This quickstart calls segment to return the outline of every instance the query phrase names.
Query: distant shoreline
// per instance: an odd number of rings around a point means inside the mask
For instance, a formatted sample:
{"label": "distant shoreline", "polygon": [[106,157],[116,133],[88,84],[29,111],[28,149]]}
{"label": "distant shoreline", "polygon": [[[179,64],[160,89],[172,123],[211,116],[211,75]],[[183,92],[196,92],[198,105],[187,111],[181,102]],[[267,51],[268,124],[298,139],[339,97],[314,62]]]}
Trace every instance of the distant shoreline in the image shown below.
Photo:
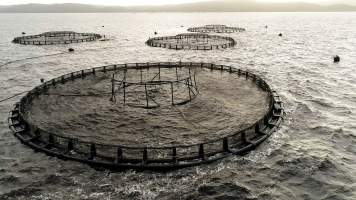
{"label": "distant shoreline", "polygon": [[175,12],[187,13],[196,12],[271,12],[356,12],[356,6],[343,4],[327,5],[321,5],[309,3],[261,3],[241,1],[221,0],[223,1],[212,1],[193,3],[169,5],[153,6],[104,6],[85,4],[63,3],[65,4],[27,4],[3,6],[0,5],[0,13],[140,13]]}
{"label": "distant shoreline", "polygon": [[135,11],[132,11],[128,12],[0,12],[0,14],[96,14],[115,13],[356,13],[356,11],[141,11],[133,12]]}

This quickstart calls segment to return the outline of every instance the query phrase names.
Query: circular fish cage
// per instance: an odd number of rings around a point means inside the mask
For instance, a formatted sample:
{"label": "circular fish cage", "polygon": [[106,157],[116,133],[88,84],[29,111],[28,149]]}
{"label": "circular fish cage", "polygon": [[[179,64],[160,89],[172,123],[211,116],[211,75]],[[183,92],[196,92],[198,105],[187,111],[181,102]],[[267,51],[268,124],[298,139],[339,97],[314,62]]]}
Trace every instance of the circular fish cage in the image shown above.
{"label": "circular fish cage", "polygon": [[88,42],[95,41],[102,38],[103,37],[99,34],[93,33],[78,33],[71,31],[54,31],[50,32],[46,32],[41,34],[18,37],[14,38],[13,43],[16,43],[26,45],[47,45],[66,44]]}
{"label": "circular fish cage", "polygon": [[221,36],[204,34],[200,33],[187,33],[183,34],[179,34],[175,36],[157,37],[151,38],[145,43],[152,47],[158,47],[179,50],[187,49],[194,50],[205,50],[224,49],[236,46],[236,43],[234,39],[230,37],[225,37]]}
{"label": "circular fish cage", "polygon": [[284,118],[284,106],[276,92],[260,77],[250,72],[228,66],[205,63],[179,62],[161,62],[159,63],[139,63],[112,65],[73,72],[45,82],[31,91],[20,100],[9,113],[8,123],[15,136],[23,143],[38,151],[67,160],[79,161],[97,167],[102,167],[115,170],[128,169],[168,170],[208,163],[221,159],[233,154],[242,155],[254,149],[278,129]]}
{"label": "circular fish cage", "polygon": [[227,33],[242,32],[246,31],[246,29],[237,27],[230,27],[223,25],[204,25],[206,26],[198,27],[193,27],[188,29],[189,32],[207,33]]}

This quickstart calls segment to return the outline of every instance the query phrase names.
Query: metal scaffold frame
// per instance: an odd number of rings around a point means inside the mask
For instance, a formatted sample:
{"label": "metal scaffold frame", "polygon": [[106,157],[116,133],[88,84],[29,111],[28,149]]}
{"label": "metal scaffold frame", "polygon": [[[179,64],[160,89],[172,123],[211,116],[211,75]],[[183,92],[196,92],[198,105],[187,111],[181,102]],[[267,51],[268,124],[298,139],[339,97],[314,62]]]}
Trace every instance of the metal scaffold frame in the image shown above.
{"label": "metal scaffold frame", "polygon": [[[175,68],[175,77],[173,80],[169,79],[161,79],[161,67],[159,64],[158,68],[158,72],[149,80],[143,80],[143,75],[144,71],[141,67],[140,72],[140,81],[136,82],[131,82],[127,80],[127,67],[122,70],[123,76],[122,80],[117,80],[115,74],[112,75],[111,83],[111,101],[116,102],[116,95],[121,92],[121,95],[123,95],[123,104],[131,105],[127,101],[127,92],[130,91],[131,86],[136,86],[142,88],[145,94],[145,104],[133,105],[136,107],[140,107],[150,109],[162,106],[150,96],[148,87],[153,87],[158,88],[166,85],[170,85],[170,93],[171,99],[166,101],[170,101],[170,105],[183,105],[193,100],[199,93],[196,78],[196,71],[188,67],[188,72],[187,76],[182,78],[178,76],[178,72],[182,68],[177,66]],[[174,86],[180,85],[186,88],[188,92],[185,99],[179,101],[175,100]],[[148,103],[153,101],[154,105],[153,106]]]}

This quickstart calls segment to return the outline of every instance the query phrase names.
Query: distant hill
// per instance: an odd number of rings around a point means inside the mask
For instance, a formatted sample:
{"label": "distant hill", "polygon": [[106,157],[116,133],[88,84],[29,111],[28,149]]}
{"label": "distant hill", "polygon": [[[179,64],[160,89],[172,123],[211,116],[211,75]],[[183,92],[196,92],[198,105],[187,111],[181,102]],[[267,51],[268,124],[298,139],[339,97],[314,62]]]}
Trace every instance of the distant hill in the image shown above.
{"label": "distant hill", "polygon": [[220,1],[212,1],[193,3],[173,5],[151,6],[102,6],[83,4],[74,4],[70,3],[62,4],[27,4],[7,6],[0,6],[0,13],[86,13],[109,12],[303,12],[316,12],[339,11],[356,11],[356,6],[343,4],[327,5],[322,5],[307,3],[258,3],[253,0],[222,0]]}

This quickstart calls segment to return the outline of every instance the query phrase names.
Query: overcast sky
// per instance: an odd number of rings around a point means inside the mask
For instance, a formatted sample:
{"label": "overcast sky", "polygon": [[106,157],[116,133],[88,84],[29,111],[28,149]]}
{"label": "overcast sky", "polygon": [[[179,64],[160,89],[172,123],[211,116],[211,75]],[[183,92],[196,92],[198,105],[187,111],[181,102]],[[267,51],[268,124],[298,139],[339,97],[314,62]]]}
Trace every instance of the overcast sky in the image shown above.
{"label": "overcast sky", "polygon": [[[37,3],[49,4],[56,3],[79,3],[88,4],[109,5],[150,5],[171,4],[175,4],[191,2],[208,1],[210,0],[0,0],[0,5],[12,5],[16,4]],[[341,2],[341,0],[257,0],[255,1],[262,2],[305,2],[325,4],[332,2],[334,3],[337,2]],[[343,3],[347,2],[346,3],[350,2],[351,3],[356,1],[354,0],[342,0]]]}

